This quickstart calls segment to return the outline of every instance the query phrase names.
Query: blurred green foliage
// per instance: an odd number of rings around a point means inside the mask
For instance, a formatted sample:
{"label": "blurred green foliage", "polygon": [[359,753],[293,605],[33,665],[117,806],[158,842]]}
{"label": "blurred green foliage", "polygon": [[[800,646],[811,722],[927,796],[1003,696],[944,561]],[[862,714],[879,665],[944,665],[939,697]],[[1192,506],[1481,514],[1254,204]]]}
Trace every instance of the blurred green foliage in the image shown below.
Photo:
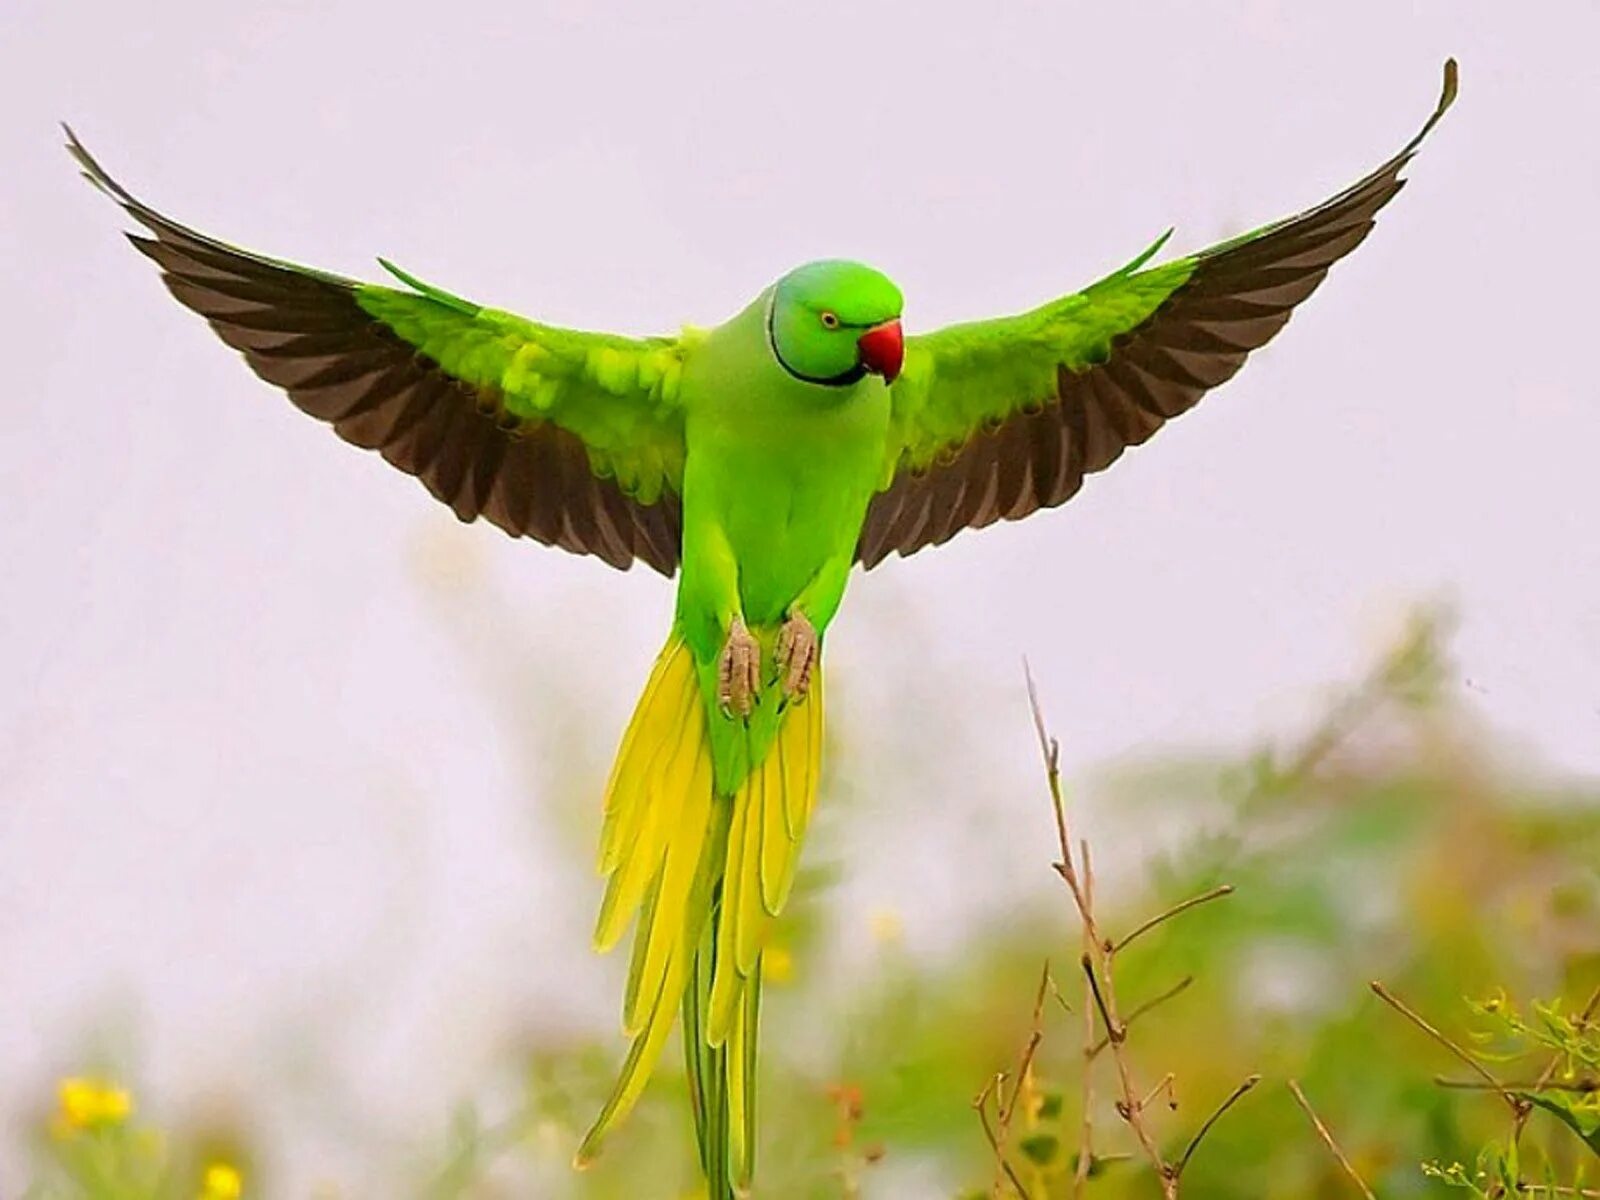
{"label": "blurred green foliage", "polygon": [[64,1078],[59,1084],[56,1108],[39,1123],[40,1173],[27,1194],[27,1200],[115,1200],[242,1200],[250,1156],[243,1137],[219,1128],[192,1129],[176,1140],[156,1125],[141,1120],[133,1097],[121,1084],[100,1076]]}
{"label": "blurred green foliage", "polygon": [[[1234,892],[1160,923],[1116,958],[1116,988],[1124,1013],[1166,996],[1132,1023],[1124,1049],[1140,1090],[1176,1080],[1144,1113],[1153,1138],[1170,1161],[1248,1074],[1264,1078],[1211,1128],[1182,1175],[1182,1194],[1212,1200],[1296,1200],[1361,1194],[1285,1087],[1296,1078],[1366,1186],[1386,1200],[1467,1190],[1490,1197],[1514,1187],[1582,1187],[1584,1161],[1600,1168],[1600,1038],[1580,1012],[1600,982],[1600,794],[1508,766],[1457,705],[1435,620],[1420,619],[1371,673],[1331,704],[1326,720],[1296,746],[1234,762],[1192,761],[1121,768],[1108,786],[1117,821],[1160,831],[1164,850],[1137,875],[1100,881],[1096,909],[1107,934],[1118,937],[1168,906],[1228,883]],[[766,1015],[757,1196],[779,1198],[1014,1196],[974,1111],[974,1097],[1001,1072],[1013,1075],[1032,1033],[1042,967],[1050,960],[1060,989],[1039,1008],[1038,1039],[1006,1139],[1016,1181],[1034,1198],[1069,1196],[1084,1130],[1084,995],[1077,913],[1041,849],[1039,900],[935,963],[910,956],[883,921],[878,967],[841,988],[829,973],[822,898],[829,878],[813,871],[786,925]],[[569,1169],[577,1139],[610,1085],[619,1046],[538,1036],[504,1051],[520,1065],[521,1097],[492,1112],[464,1106],[442,1123],[413,1194],[428,1199],[690,1197],[697,1195],[682,1069],[665,1063],[636,1116],[588,1172]],[[40,1116],[38,1199],[159,1200],[204,1196],[204,1163],[248,1159],[243,1138],[219,1151],[215,1134],[174,1129],[157,1138],[135,1119],[67,1132]],[[1091,1169],[1082,1193],[1105,1200],[1162,1195],[1159,1183],[1118,1111],[1112,1055],[1093,1060]],[[1477,1077],[1444,1046],[1372,993],[1377,978],[1507,1086],[1459,1086]],[[1037,803],[1050,804],[1041,769]],[[1513,1139],[1520,1104],[1527,1127]]]}

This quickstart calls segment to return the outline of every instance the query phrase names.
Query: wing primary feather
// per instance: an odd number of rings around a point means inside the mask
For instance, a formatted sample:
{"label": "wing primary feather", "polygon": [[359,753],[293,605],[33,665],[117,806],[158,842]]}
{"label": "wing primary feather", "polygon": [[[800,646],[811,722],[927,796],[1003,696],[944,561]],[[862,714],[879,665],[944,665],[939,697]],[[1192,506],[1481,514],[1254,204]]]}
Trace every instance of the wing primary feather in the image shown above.
{"label": "wing primary feather", "polygon": [[[1321,283],[1329,268],[1368,237],[1377,214],[1406,184],[1400,173],[1458,94],[1458,69],[1448,60],[1437,104],[1420,131],[1386,162],[1315,207],[1173,262],[1149,267],[1166,237],[1084,291],[1018,316],[957,326],[908,340],[906,369],[893,388],[895,438],[887,449],[885,486],[871,501],[856,555],[866,567],[944,540],[960,529],[979,527],[1001,516],[1012,520],[1071,499],[1086,475],[1102,469],[1238,372],[1247,353],[1264,345]],[[973,502],[992,466],[999,491]],[[959,453],[950,458],[943,448],[964,437]],[[1038,404],[1053,378],[1055,396]]]}
{"label": "wing primary feather", "polygon": [[[223,342],[243,353],[259,377],[287,391],[299,408],[333,425],[340,437],[413,474],[463,521],[485,516],[513,536],[528,536],[626,569],[638,558],[668,577],[678,568],[682,513],[675,494],[683,455],[681,408],[661,389],[644,383],[681,370],[687,343],[665,338],[635,339],[558,329],[487,310],[380,259],[407,291],[367,284],[240,249],[173,221],[144,204],[108,175],[67,126],[63,126],[68,149],[89,182],[112,199],[144,231],[127,235],[133,247],[159,267],[164,285],[180,303],[203,316]],[[550,365],[538,376],[538,403],[519,407],[506,403],[499,390],[508,364],[524,353]],[[609,458],[593,463],[582,437],[604,430]],[[593,366],[597,349],[625,366],[600,380]],[[637,384],[628,391],[630,355],[638,359]],[[636,486],[624,492],[616,475],[625,473]],[[536,453],[515,448],[538,442]]]}

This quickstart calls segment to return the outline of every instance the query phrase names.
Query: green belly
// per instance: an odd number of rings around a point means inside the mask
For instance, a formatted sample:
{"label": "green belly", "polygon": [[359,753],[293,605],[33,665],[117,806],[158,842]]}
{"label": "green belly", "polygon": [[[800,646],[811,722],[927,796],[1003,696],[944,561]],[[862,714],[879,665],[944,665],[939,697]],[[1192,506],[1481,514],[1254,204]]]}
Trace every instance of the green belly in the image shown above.
{"label": "green belly", "polygon": [[[686,471],[685,528],[707,518],[721,527],[738,564],[740,602],[750,626],[780,623],[793,601],[830,559],[852,554],[881,465],[887,398],[870,393],[831,410],[774,415],[766,421],[732,423],[707,445],[693,447]],[[704,452],[705,459],[697,463],[694,451]]]}

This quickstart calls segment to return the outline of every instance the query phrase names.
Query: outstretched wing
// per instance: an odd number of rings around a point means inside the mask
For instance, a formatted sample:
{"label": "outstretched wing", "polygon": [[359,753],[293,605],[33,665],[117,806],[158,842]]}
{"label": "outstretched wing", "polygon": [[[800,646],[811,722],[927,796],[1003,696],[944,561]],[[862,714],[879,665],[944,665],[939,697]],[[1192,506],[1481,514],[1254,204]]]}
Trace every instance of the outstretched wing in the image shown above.
{"label": "outstretched wing", "polygon": [[261,378],[286,390],[296,406],[420,480],[464,522],[482,516],[513,536],[526,536],[627,569],[636,558],[670,577],[680,559],[680,492],[684,449],[678,382],[687,345],[683,339],[636,339],[553,328],[464,301],[385,265],[407,289],[366,284],[244,252],[180,225],[150,209],[109,178],[68,129],[68,147],[89,178],[153,236],[128,235],[135,246],[159,265],[168,288],[179,301],[202,316]]}
{"label": "outstretched wing", "polygon": [[870,569],[894,551],[903,555],[946,541],[960,531],[1062,504],[1077,492],[1085,476],[1109,466],[1128,446],[1142,443],[1166,422],[1192,408],[1206,391],[1224,382],[1286,323],[1293,308],[1313,292],[1332,264],[1364,240],[1377,213],[1404,185],[1398,174],[1457,95],[1457,69],[1449,60],[1438,106],[1417,136],[1371,175],[1314,209],[1181,260],[1142,270],[1164,238],[1131,263],[1086,290],[1019,316],[955,326],[908,340],[904,370],[892,388],[893,416],[883,489],[871,500],[856,557]]}

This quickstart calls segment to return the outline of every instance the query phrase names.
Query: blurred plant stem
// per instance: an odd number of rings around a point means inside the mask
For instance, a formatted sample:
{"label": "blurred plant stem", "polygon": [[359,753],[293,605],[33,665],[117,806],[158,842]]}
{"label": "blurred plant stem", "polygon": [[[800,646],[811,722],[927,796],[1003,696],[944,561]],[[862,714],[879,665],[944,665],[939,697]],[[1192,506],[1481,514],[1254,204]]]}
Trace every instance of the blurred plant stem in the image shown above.
{"label": "blurred plant stem", "polygon": [[[1095,909],[1095,874],[1088,840],[1079,838],[1075,855],[1061,779],[1059,743],[1047,730],[1034,679],[1027,673],[1028,697],[1043,760],[1061,857],[1051,865],[1071,893],[1082,932],[1083,950],[1079,961],[1085,977],[1085,1018],[1082,1055],[1084,1115],[1073,1181],[1073,1196],[1081,1195],[1094,1168],[1091,1074],[1098,1051],[1109,1045],[1115,1067],[1118,1096],[1114,1109],[1133,1132],[1161,1185],[1165,1200],[1177,1200],[1185,1168],[1217,1120],[1260,1081],[1259,1074],[1250,1073],[1206,1119],[1176,1159],[1163,1155],[1146,1116],[1161,1095],[1170,1109],[1177,1110],[1175,1075],[1169,1072],[1143,1095],[1137,1090],[1127,1042],[1131,1019],[1189,986],[1188,977],[1123,1019],[1119,1013],[1115,969],[1119,955],[1142,936],[1191,910],[1233,893],[1232,885],[1222,884],[1168,907],[1135,925],[1129,933],[1114,939],[1104,935]],[[1024,1185],[1008,1146],[1011,1124],[1018,1100],[1029,1086],[1032,1064],[1043,1036],[1042,1016],[1051,978],[1046,965],[1035,1000],[1032,1031],[1012,1074],[1014,1083],[1008,1100],[1004,1095],[1005,1074],[995,1076],[974,1102],[999,1172],[990,1193],[999,1196],[1003,1178],[1021,1200],[1044,1193]],[[998,1120],[991,1124],[986,1108],[992,1094],[998,1107]],[[1105,1037],[1096,1041],[1093,1014],[1100,1015]]]}
{"label": "blurred plant stem", "polygon": [[[1600,788],[1526,766],[1448,703],[1439,619],[1423,614],[1379,662],[1336,696],[1306,736],[1278,753],[1179,756],[1151,749],[1077,789],[1063,786],[1060,751],[1032,700],[1051,807],[1036,803],[1020,770],[1015,793],[1055,861],[1019,899],[944,946],[881,905],[831,890],[840,876],[824,853],[803,871],[780,933],[788,969],[773,991],[761,1084],[760,1200],[887,1200],[956,1195],[968,1200],[1190,1200],[1425,1199],[1431,1195],[1595,1197],[1600,1120]],[[19,1115],[35,1141],[31,1200],[197,1200],[216,1163],[236,1165],[242,1200],[292,1196],[437,1200],[695,1200],[698,1175],[680,1065],[665,1061],[616,1149],[582,1174],[569,1169],[578,1138],[611,1087],[619,1048],[608,1020],[590,1026],[576,1009],[527,1003],[504,1028],[474,1030],[472,1016],[444,1013],[428,1032],[494,1053],[468,1095],[428,1097],[448,1129],[396,1155],[383,1110],[393,1081],[369,1076],[365,1050],[298,1115],[292,1097],[252,1091],[243,1110],[262,1123],[261,1145],[318,1171],[304,1186],[272,1193],[268,1179],[297,1177],[267,1160],[211,1096],[154,1093],[131,1117],[118,1093],[134,1075],[124,1058],[76,1054],[82,1084]],[[911,706],[903,739],[927,750],[921,777],[930,781],[974,752],[959,736],[929,736],[926,712]],[[910,915],[931,887],[988,900],[983,880],[949,882],[945,865],[896,880]],[[1444,1019],[1464,995],[1490,995],[1466,1034]],[[1437,1082],[1444,1048],[1426,1026],[1478,1064]],[[839,955],[849,932],[871,933],[876,953],[858,965]],[[1395,1021],[1364,988],[1375,975],[1411,1015]],[[1244,1063],[1294,1086],[1250,1097]],[[842,823],[855,811],[841,782],[821,810]],[[1041,867],[1037,840],[1013,847],[1016,870]],[[895,820],[926,814],[930,792],[919,785]],[[1589,1003],[1514,1005],[1511,996],[1572,995]],[[1181,1137],[1166,1112],[1177,1098],[1196,1112]],[[1081,834],[1102,809],[1113,818],[1092,850]],[[1112,875],[1111,837],[1122,860],[1143,859],[1140,871]],[[222,1171],[208,1200],[226,1200],[232,1176]],[[540,737],[527,743],[531,759],[554,753]],[[343,1045],[344,1027],[318,1034],[329,1047]],[[958,843],[945,848],[952,864],[970,861]]]}
{"label": "blurred plant stem", "polygon": [[[1529,1118],[1536,1109],[1545,1109],[1569,1127],[1600,1161],[1600,1080],[1591,1075],[1566,1086],[1554,1079],[1559,1070],[1573,1076],[1580,1066],[1592,1071],[1600,1069],[1600,1030],[1593,1021],[1600,1008],[1600,988],[1595,988],[1583,1008],[1567,1018],[1555,1004],[1534,1006],[1540,1024],[1525,1022],[1503,996],[1472,1005],[1478,1015],[1498,1019],[1503,1034],[1532,1054],[1540,1047],[1555,1051],[1528,1087],[1502,1081],[1482,1063],[1487,1053],[1467,1049],[1414,1010],[1379,981],[1370,986],[1384,1002],[1477,1073],[1483,1082],[1467,1086],[1494,1092],[1510,1108],[1512,1125],[1504,1145],[1486,1144],[1480,1152],[1477,1171],[1470,1177],[1458,1163],[1444,1168],[1429,1163],[1428,1174],[1492,1200],[1523,1194],[1600,1195],[1578,1184],[1536,1183],[1524,1178],[1520,1149]],[[1463,1085],[1434,1077],[1438,1086],[1459,1087]],[[1516,1056],[1503,1053],[1495,1056],[1504,1060]]]}
{"label": "blurred plant stem", "polygon": [[1297,1102],[1311,1122],[1316,1132],[1344,1171],[1367,1200],[1376,1200],[1374,1194],[1314,1109],[1296,1080],[1290,1079],[1287,1085]]}

